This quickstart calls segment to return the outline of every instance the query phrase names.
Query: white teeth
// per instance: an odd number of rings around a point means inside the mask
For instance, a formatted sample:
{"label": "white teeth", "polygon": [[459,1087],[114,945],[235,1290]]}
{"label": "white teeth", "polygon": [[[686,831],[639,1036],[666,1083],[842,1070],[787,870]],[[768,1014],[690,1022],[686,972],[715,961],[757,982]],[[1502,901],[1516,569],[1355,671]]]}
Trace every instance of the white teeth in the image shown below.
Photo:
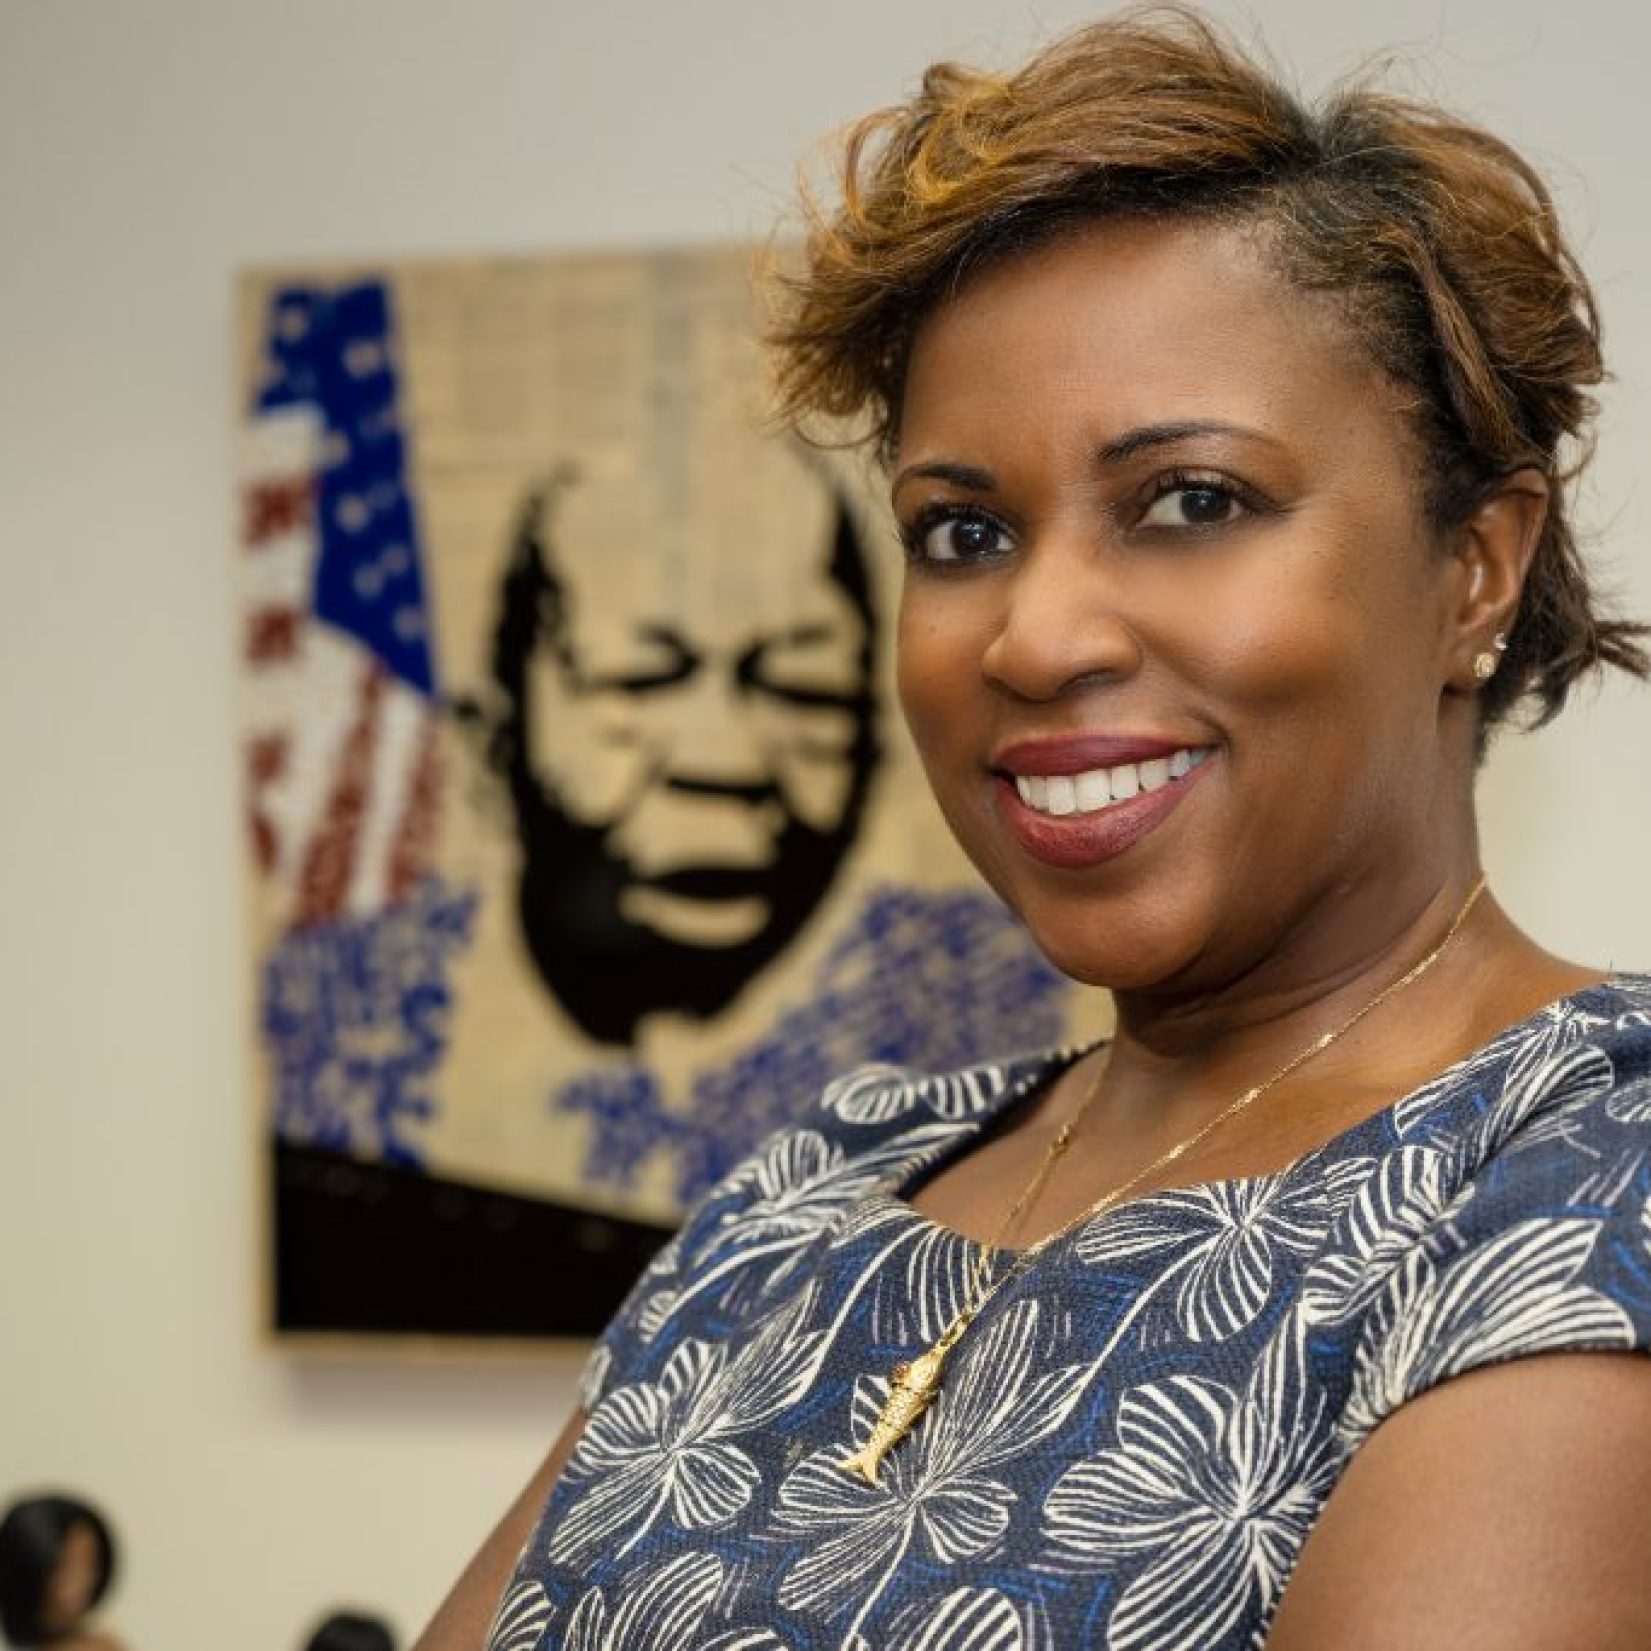
{"label": "white teeth", "polygon": [[1083,773],[1075,777],[1075,786],[1078,811],[1087,812],[1104,807],[1112,800],[1108,771],[1096,770]]}
{"label": "white teeth", "polygon": [[1209,758],[1208,748],[1194,750],[1183,748],[1169,757],[1087,771],[1074,775],[1014,775],[1014,783],[1021,801],[1031,809],[1059,817],[1093,812],[1138,795],[1157,791],[1174,780],[1181,779]]}
{"label": "white teeth", "polygon": [[1043,812],[1048,812],[1049,781],[1043,776],[1016,776],[1015,781],[1016,787],[1022,801],[1028,806]]}

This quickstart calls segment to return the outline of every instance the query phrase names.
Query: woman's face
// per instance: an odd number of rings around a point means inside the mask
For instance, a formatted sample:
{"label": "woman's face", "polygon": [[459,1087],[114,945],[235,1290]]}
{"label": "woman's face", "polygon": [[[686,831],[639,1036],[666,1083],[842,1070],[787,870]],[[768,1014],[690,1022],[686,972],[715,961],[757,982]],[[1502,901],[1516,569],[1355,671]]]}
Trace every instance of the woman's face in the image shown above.
{"label": "woman's face", "polygon": [[984,271],[924,322],[906,381],[892,500],[909,556],[900,627],[900,683],[908,720],[943,810],[965,849],[1058,965],[1077,978],[1118,987],[1219,988],[1276,959],[1278,979],[1348,964],[1348,939],[1415,913],[1470,825],[1472,710],[1445,686],[1465,571],[1423,521],[1421,458],[1396,392],[1325,304],[1297,292],[1271,269],[1251,230],[1206,224],[1125,222],[1097,227]]}
{"label": "woman's face", "polygon": [[102,1551],[92,1526],[77,1520],[64,1531],[56,1562],[47,1582],[43,1616],[47,1626],[58,1633],[73,1627],[89,1610],[97,1593],[102,1569]]}

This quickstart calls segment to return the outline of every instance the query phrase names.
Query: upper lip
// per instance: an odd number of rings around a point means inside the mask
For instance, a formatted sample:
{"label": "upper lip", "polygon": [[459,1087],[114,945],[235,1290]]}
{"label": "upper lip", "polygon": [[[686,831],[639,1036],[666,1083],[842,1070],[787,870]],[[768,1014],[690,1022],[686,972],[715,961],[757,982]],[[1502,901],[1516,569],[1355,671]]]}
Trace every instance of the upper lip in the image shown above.
{"label": "upper lip", "polygon": [[1013,741],[997,749],[991,757],[992,768],[1010,775],[1029,776],[1071,775],[1101,769],[1172,757],[1176,751],[1202,749],[1201,742],[1171,740],[1148,735],[1090,733],[1077,735],[1039,737]]}

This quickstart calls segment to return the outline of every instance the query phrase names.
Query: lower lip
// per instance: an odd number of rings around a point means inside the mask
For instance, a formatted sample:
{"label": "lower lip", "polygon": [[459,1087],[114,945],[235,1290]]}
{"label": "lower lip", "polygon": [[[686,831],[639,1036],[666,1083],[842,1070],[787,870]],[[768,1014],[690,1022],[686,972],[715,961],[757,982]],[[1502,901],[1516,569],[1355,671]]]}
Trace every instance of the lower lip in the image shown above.
{"label": "lower lip", "polygon": [[1062,869],[1082,869],[1103,863],[1123,853],[1163,824],[1209,769],[1208,759],[1181,778],[1138,796],[1089,813],[1055,816],[1032,809],[1022,801],[1012,781],[998,775],[995,783],[998,809],[1023,850],[1034,859]]}

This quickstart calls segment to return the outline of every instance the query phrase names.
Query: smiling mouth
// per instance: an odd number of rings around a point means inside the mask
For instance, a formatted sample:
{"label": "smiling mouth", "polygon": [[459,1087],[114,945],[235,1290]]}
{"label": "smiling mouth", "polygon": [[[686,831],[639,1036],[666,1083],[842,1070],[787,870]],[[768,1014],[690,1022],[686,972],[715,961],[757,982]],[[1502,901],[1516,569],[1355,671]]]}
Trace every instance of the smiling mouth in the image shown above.
{"label": "smiling mouth", "polygon": [[1198,768],[1211,754],[1210,748],[1180,748],[1168,756],[1067,774],[1038,775],[1016,774],[1009,776],[1022,803],[1037,813],[1057,817],[1095,813],[1160,789]]}

